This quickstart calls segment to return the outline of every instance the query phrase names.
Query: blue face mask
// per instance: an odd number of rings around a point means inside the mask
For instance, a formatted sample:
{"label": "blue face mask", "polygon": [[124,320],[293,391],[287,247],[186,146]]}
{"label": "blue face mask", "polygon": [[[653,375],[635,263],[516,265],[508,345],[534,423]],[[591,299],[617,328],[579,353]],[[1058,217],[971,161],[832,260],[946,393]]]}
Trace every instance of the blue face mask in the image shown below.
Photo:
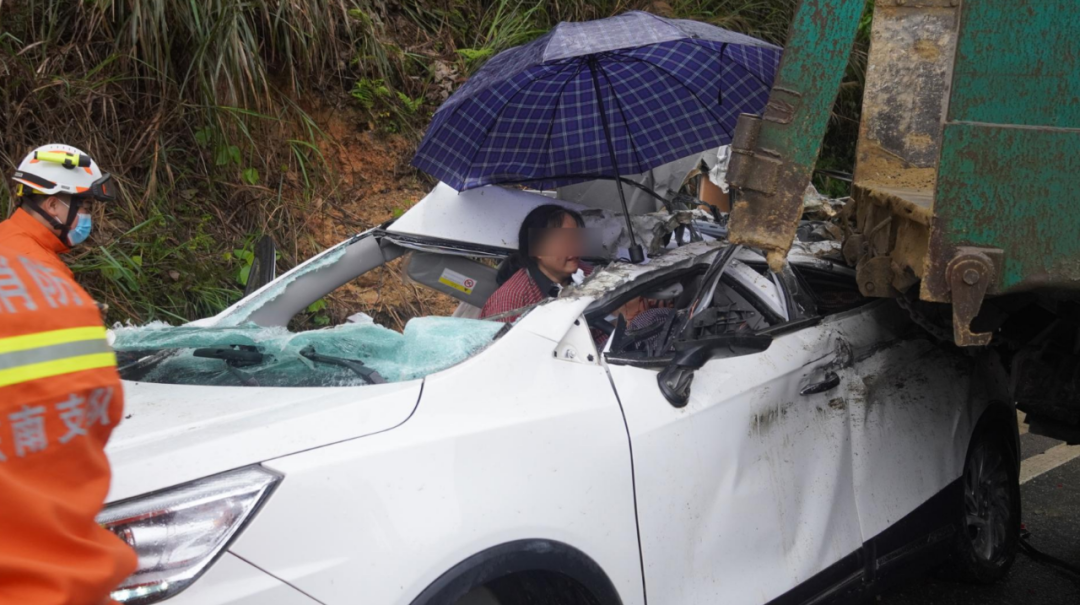
{"label": "blue face mask", "polygon": [[[75,223],[69,231],[67,237],[69,245],[73,246],[83,243],[89,236],[92,229],[92,220],[90,214],[77,214],[77,219]],[[70,213],[70,205],[65,204]],[[64,203],[62,200],[60,203]]]}
{"label": "blue face mask", "polygon": [[68,234],[68,238],[70,245],[74,246],[82,243],[89,237],[92,227],[92,217],[88,214],[79,214],[75,225],[70,230]]}

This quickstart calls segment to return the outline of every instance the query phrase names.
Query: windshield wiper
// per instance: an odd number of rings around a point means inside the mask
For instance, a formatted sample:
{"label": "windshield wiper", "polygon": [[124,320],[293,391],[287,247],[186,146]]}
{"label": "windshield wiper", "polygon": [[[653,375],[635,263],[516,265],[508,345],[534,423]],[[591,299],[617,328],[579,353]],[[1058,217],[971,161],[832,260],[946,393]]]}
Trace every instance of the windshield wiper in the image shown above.
{"label": "windshield wiper", "polygon": [[249,345],[229,345],[225,347],[212,347],[195,349],[192,354],[196,357],[220,359],[225,362],[227,372],[237,378],[243,385],[258,387],[259,383],[252,377],[239,371],[237,368],[261,364],[267,356],[260,352],[256,347]]}
{"label": "windshield wiper", "polygon": [[140,349],[138,350],[120,350],[116,351],[118,370],[124,380],[140,381],[162,362],[178,354],[178,349]]}
{"label": "windshield wiper", "polygon": [[300,355],[314,362],[320,362],[344,367],[351,370],[363,379],[370,384],[383,384],[387,382],[378,372],[371,368],[366,367],[361,361],[342,358],[320,354],[316,352],[313,345],[308,345],[299,350]]}

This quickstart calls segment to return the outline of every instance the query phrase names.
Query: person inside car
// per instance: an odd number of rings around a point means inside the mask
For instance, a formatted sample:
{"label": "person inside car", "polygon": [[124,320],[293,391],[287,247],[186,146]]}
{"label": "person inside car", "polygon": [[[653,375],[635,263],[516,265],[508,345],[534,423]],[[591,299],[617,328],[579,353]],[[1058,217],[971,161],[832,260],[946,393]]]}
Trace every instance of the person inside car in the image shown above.
{"label": "person inside car", "polygon": [[[496,279],[499,286],[481,309],[480,318],[509,323],[517,319],[531,306],[558,295],[564,287],[592,273],[592,266],[579,260],[584,247],[583,236],[584,220],[576,211],[554,204],[546,204],[536,208],[527,215],[520,228],[518,251],[510,256],[500,267]],[[615,314],[623,316],[633,331],[664,324],[673,311],[668,302],[637,297],[626,303]],[[607,340],[607,334],[594,328],[591,333],[601,348]]]}
{"label": "person inside car", "polygon": [[562,288],[590,274],[593,267],[581,261],[583,217],[575,211],[555,204],[546,204],[533,209],[523,221],[519,231],[518,251],[510,255],[499,269],[496,279],[499,286],[481,309],[480,318],[508,322],[515,321],[530,306],[558,295]]}

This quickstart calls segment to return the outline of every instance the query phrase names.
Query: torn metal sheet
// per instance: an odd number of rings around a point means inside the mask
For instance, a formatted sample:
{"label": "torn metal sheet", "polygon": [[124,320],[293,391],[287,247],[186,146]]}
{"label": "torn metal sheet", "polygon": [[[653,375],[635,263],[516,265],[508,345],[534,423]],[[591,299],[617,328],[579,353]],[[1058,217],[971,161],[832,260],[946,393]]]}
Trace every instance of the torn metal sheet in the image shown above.
{"label": "torn metal sheet", "polygon": [[344,242],[297,267],[280,278],[272,282],[244,300],[242,306],[236,306],[222,313],[217,324],[223,326],[238,326],[248,321],[252,314],[260,309],[266,304],[282,295],[291,284],[302,276],[319,271],[324,268],[335,264],[344,257],[350,242]]}
{"label": "torn metal sheet", "polygon": [[626,262],[616,262],[597,270],[584,281],[582,285],[565,288],[559,298],[572,298],[591,297],[595,299],[611,296],[617,296],[651,274],[658,274],[687,268],[700,263],[707,263],[716,252],[726,246],[725,242],[711,241],[691,244],[667,251],[662,255],[649,259],[646,263],[638,265]]}
{"label": "torn metal sheet", "polygon": [[200,327],[217,326],[237,326],[248,323],[264,326],[285,326],[298,313],[331,291],[363,274],[392,260],[405,252],[403,248],[380,240],[377,230],[369,230],[310,259],[214,317],[192,322],[187,325]]}
{"label": "torn metal sheet", "polygon": [[[649,256],[657,255],[664,249],[667,236],[676,230],[679,226],[690,225],[697,219],[706,217],[703,213],[692,211],[680,211],[673,213],[661,211],[642,215],[633,215],[631,218],[637,240]],[[583,213],[587,228],[595,229],[600,238],[600,243],[604,258],[624,258],[628,256],[629,236],[626,230],[624,217],[605,211],[588,210]]]}

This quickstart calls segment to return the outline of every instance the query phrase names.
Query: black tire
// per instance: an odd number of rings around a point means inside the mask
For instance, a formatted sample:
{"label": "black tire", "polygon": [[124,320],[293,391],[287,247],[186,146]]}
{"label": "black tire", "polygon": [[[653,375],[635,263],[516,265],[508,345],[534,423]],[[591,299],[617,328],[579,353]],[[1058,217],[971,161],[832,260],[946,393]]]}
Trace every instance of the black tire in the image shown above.
{"label": "black tire", "polygon": [[599,601],[581,584],[565,576],[559,574],[539,572],[527,572],[515,574],[494,580],[487,585],[494,602],[500,605],[600,605]]}
{"label": "black tire", "polygon": [[974,435],[965,460],[965,467],[961,482],[962,494],[957,513],[959,524],[953,570],[958,579],[979,584],[989,584],[1001,578],[1011,567],[1018,552],[1021,506],[1016,456],[1009,444],[1010,440],[1003,430],[991,423],[983,426]]}

